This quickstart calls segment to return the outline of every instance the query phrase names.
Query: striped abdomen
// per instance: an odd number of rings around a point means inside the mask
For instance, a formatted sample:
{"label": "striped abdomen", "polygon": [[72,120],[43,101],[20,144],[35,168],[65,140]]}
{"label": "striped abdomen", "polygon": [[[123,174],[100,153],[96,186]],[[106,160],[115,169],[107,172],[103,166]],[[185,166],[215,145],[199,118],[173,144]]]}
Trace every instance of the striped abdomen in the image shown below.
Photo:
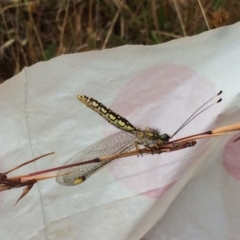
{"label": "striped abdomen", "polygon": [[120,129],[128,132],[137,131],[137,129],[127,120],[114,112],[96,100],[92,98],[88,97],[84,95],[78,95],[77,97],[79,101],[80,101],[93,110],[98,113],[107,120],[107,121]]}

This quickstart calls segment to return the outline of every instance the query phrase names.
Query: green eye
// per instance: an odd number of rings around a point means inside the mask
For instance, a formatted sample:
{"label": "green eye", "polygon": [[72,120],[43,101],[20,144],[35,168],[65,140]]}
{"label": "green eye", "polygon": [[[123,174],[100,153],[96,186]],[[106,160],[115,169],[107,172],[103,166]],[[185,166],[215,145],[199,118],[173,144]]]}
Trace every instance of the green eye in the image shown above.
{"label": "green eye", "polygon": [[167,134],[163,134],[159,136],[160,140],[164,142],[168,142],[170,138],[171,137]]}

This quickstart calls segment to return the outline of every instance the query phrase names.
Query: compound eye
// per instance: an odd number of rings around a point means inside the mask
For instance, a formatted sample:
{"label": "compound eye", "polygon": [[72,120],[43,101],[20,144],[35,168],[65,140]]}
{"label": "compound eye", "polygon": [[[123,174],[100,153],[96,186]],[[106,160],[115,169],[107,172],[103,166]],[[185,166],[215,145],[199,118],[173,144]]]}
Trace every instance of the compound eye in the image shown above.
{"label": "compound eye", "polygon": [[168,142],[170,138],[171,137],[167,134],[163,134],[159,136],[160,140],[164,142]]}

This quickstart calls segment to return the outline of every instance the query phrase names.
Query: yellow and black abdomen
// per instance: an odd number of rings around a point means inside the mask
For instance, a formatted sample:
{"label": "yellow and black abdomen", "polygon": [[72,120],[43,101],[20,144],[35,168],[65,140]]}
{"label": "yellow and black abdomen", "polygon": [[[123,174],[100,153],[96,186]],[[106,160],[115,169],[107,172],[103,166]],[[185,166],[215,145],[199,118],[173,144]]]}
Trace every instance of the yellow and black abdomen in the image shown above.
{"label": "yellow and black abdomen", "polygon": [[129,132],[136,131],[138,130],[126,119],[117,114],[105,106],[101,103],[94,99],[86,96],[84,95],[78,95],[77,97],[79,101],[80,101],[93,110],[98,113],[110,123],[122,130]]}

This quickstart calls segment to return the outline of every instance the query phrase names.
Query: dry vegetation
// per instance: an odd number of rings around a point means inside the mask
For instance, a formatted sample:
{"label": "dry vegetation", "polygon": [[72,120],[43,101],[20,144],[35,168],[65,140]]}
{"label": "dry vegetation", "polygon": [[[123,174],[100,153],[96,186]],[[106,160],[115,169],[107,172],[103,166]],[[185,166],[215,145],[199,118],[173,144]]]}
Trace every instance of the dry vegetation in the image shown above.
{"label": "dry vegetation", "polygon": [[51,0],[0,0],[0,82],[4,81],[20,71],[25,66],[29,66],[39,61],[46,60],[62,54],[108,48],[128,44],[143,44],[148,45],[157,44],[181,37],[194,35],[210,29],[237,22],[240,17],[240,0],[164,0],[160,1],[154,0]]}

